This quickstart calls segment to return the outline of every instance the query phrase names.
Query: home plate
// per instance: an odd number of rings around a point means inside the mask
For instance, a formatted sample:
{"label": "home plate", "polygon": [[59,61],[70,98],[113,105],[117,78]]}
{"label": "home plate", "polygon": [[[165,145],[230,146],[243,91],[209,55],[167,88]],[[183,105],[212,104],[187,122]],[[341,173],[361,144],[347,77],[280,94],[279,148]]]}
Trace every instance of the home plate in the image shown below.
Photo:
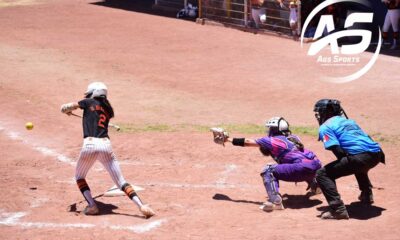
{"label": "home plate", "polygon": [[[103,196],[108,197],[122,196],[126,195],[125,192],[121,191],[115,184],[114,186],[107,190],[103,195]],[[132,185],[133,189],[137,192],[142,191],[145,189],[139,186]]]}

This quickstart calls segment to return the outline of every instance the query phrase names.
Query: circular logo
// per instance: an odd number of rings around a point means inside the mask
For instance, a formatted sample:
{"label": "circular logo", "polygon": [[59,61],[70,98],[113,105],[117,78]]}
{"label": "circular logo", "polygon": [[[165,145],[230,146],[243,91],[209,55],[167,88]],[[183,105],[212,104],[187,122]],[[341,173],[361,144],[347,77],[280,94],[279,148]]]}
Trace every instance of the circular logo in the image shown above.
{"label": "circular logo", "polygon": [[[343,83],[352,81],[358,79],[370,70],[375,63],[379,55],[382,43],[381,31],[378,26],[379,37],[376,49],[373,55],[366,64],[362,64],[360,58],[360,54],[366,51],[371,44],[372,34],[370,30],[359,28],[355,25],[373,23],[373,12],[354,12],[347,15],[344,24],[344,30],[339,30],[335,29],[335,23],[333,15],[321,15],[318,25],[315,30],[307,55],[316,57],[316,62],[323,66],[356,66],[358,70],[338,77],[324,77],[324,80],[337,83]],[[325,8],[335,3],[348,2],[356,3],[371,8],[369,2],[364,0],[326,0],[313,9],[305,21],[301,34],[301,46],[303,49],[306,31],[314,17]],[[342,44],[340,48],[337,40],[344,37],[362,39],[357,44]],[[322,51],[329,46],[330,48],[330,54]]]}

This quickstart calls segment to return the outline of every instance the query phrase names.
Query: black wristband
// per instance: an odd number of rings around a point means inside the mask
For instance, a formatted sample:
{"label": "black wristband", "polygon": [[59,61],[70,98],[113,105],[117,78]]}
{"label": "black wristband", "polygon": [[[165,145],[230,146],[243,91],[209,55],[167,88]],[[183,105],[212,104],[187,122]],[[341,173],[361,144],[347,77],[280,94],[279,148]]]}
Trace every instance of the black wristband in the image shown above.
{"label": "black wristband", "polygon": [[233,138],[232,143],[232,144],[236,146],[240,146],[244,147],[245,145],[245,138]]}

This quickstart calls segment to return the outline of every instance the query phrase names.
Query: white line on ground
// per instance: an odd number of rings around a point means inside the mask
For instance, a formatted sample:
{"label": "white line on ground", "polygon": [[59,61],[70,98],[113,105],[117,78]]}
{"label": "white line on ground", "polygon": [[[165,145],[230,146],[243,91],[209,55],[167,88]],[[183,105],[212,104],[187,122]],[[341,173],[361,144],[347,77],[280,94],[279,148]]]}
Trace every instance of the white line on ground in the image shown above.
{"label": "white line on ground", "polygon": [[143,224],[130,226],[125,226],[111,225],[110,228],[116,230],[128,230],[132,231],[136,233],[144,233],[149,231],[155,228],[160,227],[163,223],[167,221],[166,219],[160,219],[158,220]]}
{"label": "white line on ground", "polygon": [[[221,177],[217,180],[215,184],[197,184],[175,183],[171,183],[159,182],[139,184],[136,185],[149,186],[167,187],[180,188],[215,188],[219,189],[224,188],[250,188],[253,186],[242,184],[241,185],[227,184],[226,181],[227,177],[234,171],[238,168],[236,164],[231,164],[226,166],[224,171],[221,173]],[[72,159],[54,150],[47,147],[41,146],[37,146],[27,140],[17,132],[8,129],[3,127],[4,124],[0,121],[0,130],[4,132],[8,137],[16,141],[20,141],[25,144],[29,145],[35,150],[43,154],[44,155],[56,158],[59,161],[70,165],[75,166],[76,164]],[[133,160],[134,161],[129,160],[125,160],[119,163],[121,164],[132,165],[146,165],[148,164],[139,161]],[[152,166],[160,166],[162,165],[157,163],[155,164],[149,164]],[[75,181],[67,182],[68,183],[75,184]]]}
{"label": "white line on ground", "polygon": [[37,146],[39,147],[34,147],[34,149],[40,152],[44,155],[47,156],[54,157],[59,161],[75,166],[76,164],[72,159],[55,151],[46,147],[41,147]]}
{"label": "white line on ground", "polygon": [[218,185],[216,186],[222,186],[226,185],[226,180],[230,173],[236,170],[237,168],[238,167],[234,164],[230,164],[225,167],[225,171],[221,173],[221,178],[217,180],[216,184]]}
{"label": "white line on ground", "polygon": [[54,157],[55,158],[59,161],[72,165],[76,164],[72,159],[64,155],[59,153],[54,150],[47,147],[41,146],[37,146],[36,144],[32,143],[29,142],[26,137],[23,136],[19,133],[2,127],[3,124],[0,121],[0,130],[2,130],[6,135],[7,136],[13,140],[22,142],[23,143],[31,146],[31,148],[41,153],[46,156]]}
{"label": "white line on ground", "polygon": [[[140,186],[158,187],[181,188],[190,188],[194,189],[199,188],[222,189],[236,188],[247,189],[254,189],[254,185],[244,184],[230,184],[226,183],[206,184],[198,184],[178,183],[156,182],[148,182],[146,183],[135,183],[135,185]],[[73,179],[68,181],[62,180],[58,180],[55,182],[59,183],[75,185],[76,183],[75,179]],[[95,180],[94,183],[96,183]]]}
{"label": "white line on ground", "polygon": [[0,225],[13,226],[17,227],[30,228],[85,228],[83,229],[90,228],[106,228],[114,230],[128,230],[138,234],[147,232],[161,226],[163,223],[167,222],[167,219],[161,219],[142,224],[135,225],[129,226],[115,225],[111,225],[107,224],[101,225],[82,223],[62,223],[40,222],[24,222],[20,221],[22,217],[26,216],[28,214],[24,212],[17,212],[13,213],[1,213],[0,218]]}
{"label": "white line on ground", "polygon": [[31,208],[35,208],[41,206],[45,203],[49,201],[49,200],[50,199],[46,198],[41,197],[43,198],[38,198],[34,199],[30,202],[30,206]]}
{"label": "white line on ground", "polygon": [[253,185],[243,184],[229,184],[225,183],[207,184],[196,184],[176,183],[156,182],[152,182],[154,183],[138,183],[138,185],[143,186],[153,186],[162,187],[181,188],[210,188],[215,189],[234,188],[254,188],[254,186]]}

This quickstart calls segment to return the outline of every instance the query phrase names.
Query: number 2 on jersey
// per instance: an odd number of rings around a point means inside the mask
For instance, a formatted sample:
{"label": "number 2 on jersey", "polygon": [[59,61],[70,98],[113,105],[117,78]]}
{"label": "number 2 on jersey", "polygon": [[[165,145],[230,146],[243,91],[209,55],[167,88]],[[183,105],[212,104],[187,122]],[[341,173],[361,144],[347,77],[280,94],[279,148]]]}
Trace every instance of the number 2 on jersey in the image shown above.
{"label": "number 2 on jersey", "polygon": [[98,122],[98,126],[104,128],[105,128],[104,123],[106,120],[106,116],[104,114],[100,114],[99,116],[100,118]]}

